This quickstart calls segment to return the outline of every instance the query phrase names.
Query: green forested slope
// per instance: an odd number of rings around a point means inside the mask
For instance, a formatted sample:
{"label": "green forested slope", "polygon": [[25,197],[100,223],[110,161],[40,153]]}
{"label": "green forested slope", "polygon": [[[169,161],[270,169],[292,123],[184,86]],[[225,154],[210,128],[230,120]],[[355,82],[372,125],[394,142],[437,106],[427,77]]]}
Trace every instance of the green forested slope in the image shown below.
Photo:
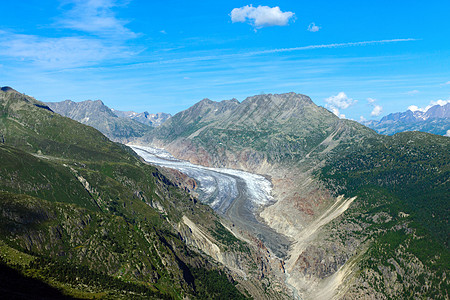
{"label": "green forested slope", "polygon": [[[370,246],[360,263],[362,278],[371,284],[376,291],[390,297],[413,298],[430,297],[434,299],[446,299],[449,294],[449,282],[446,275],[450,268],[449,227],[450,199],[450,139],[435,135],[417,132],[407,132],[377,140],[369,140],[350,151],[343,149],[335,149],[339,154],[329,159],[326,166],[318,172],[318,177],[334,192],[349,197],[358,196],[357,201],[346,214],[353,223],[363,227],[363,240],[370,241]],[[392,271],[396,276],[387,281]]]}

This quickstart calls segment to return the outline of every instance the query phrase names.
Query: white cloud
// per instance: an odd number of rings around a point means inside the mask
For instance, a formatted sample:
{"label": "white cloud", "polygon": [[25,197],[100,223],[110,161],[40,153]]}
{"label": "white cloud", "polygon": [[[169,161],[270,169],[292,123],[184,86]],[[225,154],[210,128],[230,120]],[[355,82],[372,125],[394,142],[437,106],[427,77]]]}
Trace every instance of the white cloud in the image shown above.
{"label": "white cloud", "polygon": [[345,118],[345,114],[341,114],[339,110],[340,109],[338,109],[334,107],[330,107],[332,113],[339,117],[340,118]]}
{"label": "white cloud", "polygon": [[408,38],[406,39],[395,39],[385,40],[367,41],[355,42],[337,43],[327,44],[311,45],[299,47],[285,48],[265,50],[252,52],[249,54],[254,55],[260,54],[277,53],[288,52],[308,50],[319,49],[324,49],[341,48],[345,47],[364,46],[375,44],[379,44],[392,43],[402,42],[417,41],[417,39]]}
{"label": "white cloud", "polygon": [[330,98],[325,99],[326,105],[326,107],[332,111],[335,115],[341,118],[345,118],[345,115],[340,113],[339,109],[346,109],[351,106],[358,102],[356,101],[358,100],[354,100],[348,97],[344,92],[341,92],[337,94],[337,95],[329,97]]}
{"label": "white cloud", "polygon": [[439,99],[441,100],[434,101],[430,101],[430,103],[428,106],[424,107],[421,108],[415,105],[412,105],[408,107],[408,110],[410,110],[413,112],[418,111],[425,112],[432,107],[436,105],[444,106],[449,103],[450,103],[450,98],[449,100],[445,100]]}
{"label": "white cloud", "polygon": [[423,110],[418,107],[419,106],[414,105],[412,105],[408,107],[408,111],[409,110],[413,112],[418,111],[420,110],[421,111]]}
{"label": "white cloud", "polygon": [[0,56],[13,58],[27,62],[32,62],[42,67],[51,69],[76,67],[92,65],[100,61],[107,59],[114,59],[128,57],[134,53],[121,46],[108,45],[102,40],[84,37],[71,37],[51,38],[32,35],[16,34],[4,31],[0,31]]}
{"label": "white cloud", "polygon": [[243,23],[247,22],[255,28],[257,29],[270,26],[283,26],[287,25],[289,21],[296,15],[292,12],[282,12],[278,6],[274,7],[264,6],[253,7],[252,5],[247,5],[240,8],[234,8],[231,12],[231,21],[234,23],[238,22]]}
{"label": "white cloud", "polygon": [[383,107],[382,106],[375,103],[377,100],[373,98],[367,98],[368,103],[373,107],[371,114],[371,116],[378,116],[382,113],[383,109]]}
{"label": "white cloud", "polygon": [[325,99],[325,101],[329,107],[333,107],[341,109],[346,109],[352,105],[354,105],[357,101],[350,98],[343,92],[341,92],[337,94],[337,95],[329,97],[330,98]]}
{"label": "white cloud", "polygon": [[450,85],[450,81],[446,81],[448,82],[443,83],[443,85]]}
{"label": "white cloud", "polygon": [[36,35],[18,34],[7,31],[0,30],[0,54],[3,58],[10,58],[27,63],[31,63],[45,69],[60,69],[90,66],[103,61],[130,57],[137,53],[124,45],[127,39],[136,37],[138,35],[125,27],[126,21],[117,19],[112,9],[122,5],[118,2],[126,0],[61,0],[63,12],[61,16],[56,18],[57,22],[52,25],[59,29],[66,28],[84,32],[86,34],[74,36],[70,34],[58,37],[49,37]]}
{"label": "white cloud", "polygon": [[62,0],[64,6],[70,5],[72,7],[64,13],[62,18],[59,19],[58,25],[59,25],[65,28],[86,32],[100,36],[105,36],[115,38],[134,38],[138,35],[124,26],[128,23],[128,21],[117,18],[112,8],[114,8],[122,5],[116,0]]}
{"label": "white cloud", "polygon": [[316,25],[315,24],[314,22],[310,24],[309,25],[307,30],[311,32],[318,32],[320,29],[320,27]]}
{"label": "white cloud", "polygon": [[450,130],[447,130],[446,134],[444,136],[450,137]]}
{"label": "white cloud", "polygon": [[375,105],[371,113],[371,116],[379,116],[381,113],[383,109],[382,106],[378,105]]}

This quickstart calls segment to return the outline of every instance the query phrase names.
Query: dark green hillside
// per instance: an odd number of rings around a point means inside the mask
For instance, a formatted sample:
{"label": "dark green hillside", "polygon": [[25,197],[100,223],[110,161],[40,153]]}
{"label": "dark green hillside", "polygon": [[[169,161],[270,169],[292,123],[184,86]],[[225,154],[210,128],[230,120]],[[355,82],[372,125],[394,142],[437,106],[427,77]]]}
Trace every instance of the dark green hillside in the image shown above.
{"label": "dark green hillside", "polygon": [[0,160],[2,163],[0,170],[0,190],[29,195],[52,201],[71,203],[97,211],[100,209],[89,193],[80,183],[78,179],[73,175],[69,167],[66,167],[59,162],[55,162],[47,159],[36,157],[18,149],[6,145],[0,144]]}
{"label": "dark green hillside", "polygon": [[395,208],[411,215],[412,219],[423,227],[428,229],[429,233],[449,247],[450,228],[448,223],[450,196],[449,192],[450,182],[450,140],[444,137],[416,132],[398,133],[391,137],[387,137],[380,143],[367,144],[356,152],[352,152],[335,160],[322,170],[321,176],[335,186],[336,193],[344,193],[349,196],[361,194],[361,189],[378,189],[389,193],[393,196]]}
{"label": "dark green hillside", "polygon": [[78,122],[59,115],[45,108],[45,104],[11,89],[0,90],[0,132],[7,145],[21,149],[28,152],[54,156],[68,159],[89,160],[112,160],[116,161],[123,160],[130,160],[130,157],[124,153],[123,147],[110,141],[96,129],[88,126],[81,126]]}
{"label": "dark green hillside", "polygon": [[[141,162],[130,149],[110,141],[96,130],[54,113],[39,102],[10,89],[3,88],[0,93],[0,248],[3,275],[16,274],[10,287],[3,286],[4,282],[0,283],[1,290],[14,294],[12,286],[37,280],[47,283],[67,295],[84,298],[175,298],[207,298],[209,289],[218,295],[242,295],[226,275],[227,271],[187,247],[174,227],[185,214],[193,220],[202,220],[198,223],[214,231],[217,218],[210,208],[193,201],[190,196],[179,188],[155,168]],[[208,273],[217,274],[220,280],[213,282],[206,280],[203,274]],[[47,292],[53,296],[52,287]]]}
{"label": "dark green hillside", "polygon": [[[373,272],[381,272],[383,265],[393,269],[392,260],[399,262],[402,268],[409,269],[410,274],[398,274],[398,278],[391,283],[403,285],[402,289],[396,291],[393,295],[408,297],[415,295],[427,296],[436,299],[446,299],[449,294],[449,283],[445,276],[450,268],[449,227],[450,201],[450,140],[445,137],[417,132],[407,132],[377,140],[369,140],[349,152],[343,149],[336,149],[341,154],[328,161],[327,166],[319,172],[319,177],[337,194],[343,194],[349,197],[358,196],[357,204],[347,213],[354,216],[354,221],[359,224],[371,224],[364,232],[373,242],[361,263],[362,270],[370,278]],[[375,289],[386,294],[391,293],[385,285],[376,282]],[[412,276],[422,264],[423,270],[417,273],[417,277]]]}

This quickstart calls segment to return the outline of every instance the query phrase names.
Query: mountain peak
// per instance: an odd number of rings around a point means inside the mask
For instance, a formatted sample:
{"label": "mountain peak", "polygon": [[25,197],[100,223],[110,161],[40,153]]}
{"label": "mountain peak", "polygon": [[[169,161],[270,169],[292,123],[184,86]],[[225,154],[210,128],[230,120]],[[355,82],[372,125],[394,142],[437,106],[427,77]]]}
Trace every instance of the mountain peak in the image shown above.
{"label": "mountain peak", "polygon": [[214,102],[215,102],[208,98],[206,98],[202,99],[200,102],[199,100],[199,104],[210,104]]}
{"label": "mountain peak", "polygon": [[312,108],[317,108],[317,107],[308,96],[291,92],[290,93],[276,94],[262,94],[249,97],[244,100],[241,104],[241,106],[246,107],[251,107],[252,109],[256,109],[262,112],[271,113],[269,112],[276,113],[282,112],[286,117],[295,115],[299,116],[303,114],[303,113],[307,107]]}
{"label": "mountain peak", "polygon": [[4,92],[14,92],[18,93],[17,91],[12,88],[8,86],[3,86],[5,87],[1,87],[1,90]]}
{"label": "mountain peak", "polygon": [[97,105],[104,106],[105,106],[105,105],[102,100],[87,100],[87,101]]}

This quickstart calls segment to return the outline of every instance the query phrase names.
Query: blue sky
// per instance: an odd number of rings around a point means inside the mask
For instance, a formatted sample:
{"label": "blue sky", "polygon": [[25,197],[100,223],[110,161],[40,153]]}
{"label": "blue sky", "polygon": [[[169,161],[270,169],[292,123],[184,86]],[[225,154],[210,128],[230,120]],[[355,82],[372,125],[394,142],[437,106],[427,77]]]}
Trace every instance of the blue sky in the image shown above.
{"label": "blue sky", "polygon": [[405,110],[412,105],[424,107],[437,100],[450,100],[450,27],[448,20],[450,1],[226,1],[94,0],[88,1],[72,0],[3,1],[0,25],[0,85],[7,85],[43,101],[102,99],[109,107],[124,110],[177,113],[204,98],[219,100],[235,98],[241,101],[254,94],[295,92],[309,95],[314,102],[342,115],[356,120],[378,118],[388,113]]}

